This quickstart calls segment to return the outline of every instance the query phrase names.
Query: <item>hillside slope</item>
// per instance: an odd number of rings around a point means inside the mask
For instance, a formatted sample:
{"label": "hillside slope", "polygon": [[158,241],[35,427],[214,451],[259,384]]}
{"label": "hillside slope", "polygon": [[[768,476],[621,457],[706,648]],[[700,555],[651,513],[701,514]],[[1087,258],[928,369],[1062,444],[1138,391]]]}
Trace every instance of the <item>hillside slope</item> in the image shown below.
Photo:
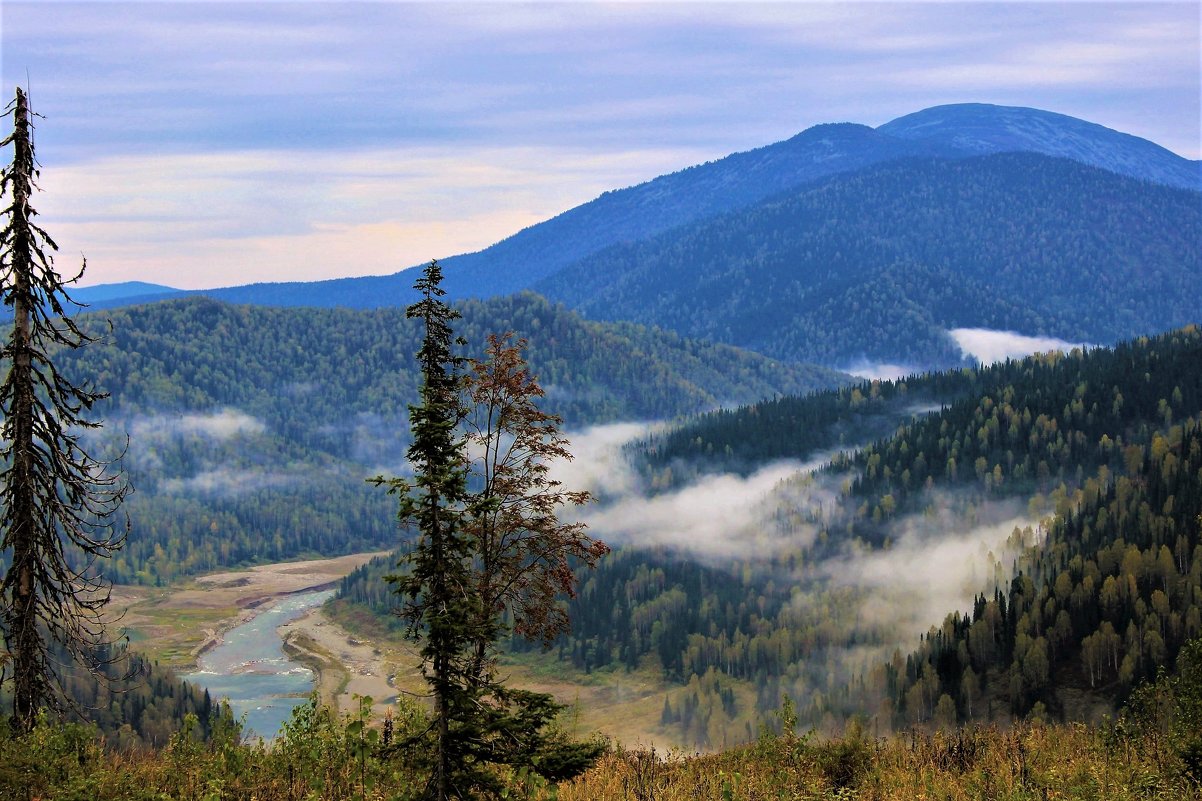
{"label": "hillside slope", "polygon": [[654,239],[607,249],[539,284],[539,290],[594,318],[648,321],[691,336],[726,342],[780,357],[845,365],[862,359],[924,366],[957,364],[962,356],[947,330],[961,327],[1009,330],[1101,344],[1194,321],[1202,300],[1202,194],[1150,184],[1066,160],[1021,152],[955,160],[906,160],[834,177],[737,212],[678,229]]}
{"label": "hillside slope", "polygon": [[[1091,636],[1108,601],[1099,597],[1107,575],[1131,571],[1145,596],[1141,613],[1135,592],[1121,596],[1123,627],[1137,613],[1138,652],[1120,680],[1115,679],[1136,637],[1121,647],[1091,703],[1112,710],[1134,681],[1151,674],[1196,627],[1199,594],[1189,586],[1202,554],[1195,499],[1179,489],[1128,505],[1149,464],[1200,497],[1194,440],[1202,412],[1202,335],[1196,327],[1074,355],[1054,355],[896,382],[871,382],[807,398],[778,399],[712,415],[646,442],[648,495],[622,497],[622,506],[589,517],[592,534],[621,547],[581,580],[580,596],[568,604],[574,630],[556,644],[558,656],[581,671],[656,666],[681,688],[666,697],[660,722],[664,735],[693,748],[752,738],[761,715],[778,709],[782,693],[793,698],[809,723],[831,729],[844,717],[859,713],[880,730],[931,721],[942,694],[950,694],[941,714],[955,719],[1022,716],[1042,698],[1048,714],[1075,717],[1085,706],[1047,699],[1081,689],[1080,641],[1051,640],[1065,602],[1055,582],[1067,565],[1076,584],[1086,575],[1072,557],[1098,564],[1091,599],[1068,613],[1094,622],[1078,635]],[[1025,601],[998,607],[1009,628],[994,626],[991,654],[1005,654],[990,676],[976,672],[977,689],[958,695],[966,666],[959,643],[993,597],[1012,585],[1012,566],[1037,563],[1058,601],[1048,618],[1048,598],[1023,589]],[[734,460],[744,474],[860,442],[865,429],[875,440],[817,470],[801,470],[756,484],[684,470],[692,461]],[[697,505],[722,510],[716,522],[687,530],[675,543],[633,537],[615,524],[642,516],[665,527]],[[1010,660],[1040,636],[1065,670],[1063,685],[1054,671],[1008,695]],[[343,584],[344,598],[388,614],[381,565],[360,570]],[[963,615],[928,637],[922,653],[906,660],[918,637],[956,608]],[[1048,549],[1036,549],[1039,519],[1054,515]],[[1177,577],[1171,593],[1162,587],[1162,543]],[[1121,566],[1137,536],[1157,545],[1141,545],[1129,569]],[[1070,552],[1059,546],[1062,531],[1078,531]],[[1120,505],[1099,518],[1096,498]],[[1145,637],[1144,620],[1154,624],[1162,643]],[[740,514],[749,497],[759,502],[751,514]],[[917,702],[908,693],[920,678],[922,694]],[[818,429],[817,437],[789,428]]]}
{"label": "hillside slope", "polygon": [[[97,411],[111,452],[118,452],[130,436],[124,463],[137,490],[127,505],[133,528],[125,548],[105,570],[119,582],[154,582],[229,565],[377,549],[396,543],[393,500],[365,485],[366,476],[403,471],[408,434],[407,405],[417,401],[418,374],[412,357],[419,344],[418,326],[398,308],[368,312],[235,306],[204,298],[163,302],[79,318],[105,341],[55,358],[64,375],[90,377],[113,397]],[[838,384],[844,377],[819,368],[790,364],[637,326],[594,323],[529,294],[465,304],[457,331],[472,343],[467,352],[480,354],[487,334],[512,330],[530,340],[529,359],[548,394],[546,407],[565,418],[568,430],[616,420],[669,419],[726,404]]]}

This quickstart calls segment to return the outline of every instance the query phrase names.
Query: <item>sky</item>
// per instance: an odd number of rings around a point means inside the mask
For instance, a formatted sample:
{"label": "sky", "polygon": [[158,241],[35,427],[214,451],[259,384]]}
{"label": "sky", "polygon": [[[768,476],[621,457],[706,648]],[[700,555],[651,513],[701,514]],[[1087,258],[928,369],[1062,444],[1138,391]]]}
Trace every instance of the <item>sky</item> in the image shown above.
{"label": "sky", "polygon": [[59,244],[59,272],[74,274],[83,255],[89,264],[83,285],[140,280],[187,288],[390,273],[437,258],[474,251],[610,190],[789,137],[818,123],[850,121],[874,126],[933,105],[965,101],[1027,106],[1064,113],[1150,139],[1189,159],[1201,157],[1200,3],[1035,2],[535,3],[267,2],[4,2],[0,2],[0,70],[6,95],[26,85],[38,118],[35,143],[40,163],[39,221]]}

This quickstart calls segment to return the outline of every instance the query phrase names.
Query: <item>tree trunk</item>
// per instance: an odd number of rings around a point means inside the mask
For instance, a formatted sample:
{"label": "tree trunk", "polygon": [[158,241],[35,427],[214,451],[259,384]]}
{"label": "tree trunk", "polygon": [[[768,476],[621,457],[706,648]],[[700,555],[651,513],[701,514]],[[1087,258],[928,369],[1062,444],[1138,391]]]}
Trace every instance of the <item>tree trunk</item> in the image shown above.
{"label": "tree trunk", "polygon": [[[11,267],[14,283],[13,374],[12,379],[16,388],[13,399],[13,484],[11,496],[13,525],[11,533],[13,568],[17,575],[13,592],[10,631],[14,678],[14,722],[17,733],[29,732],[33,725],[44,683],[42,657],[45,649],[37,624],[37,600],[35,576],[36,550],[36,504],[32,472],[34,407],[31,344],[30,276],[33,268],[30,255],[34,248],[28,210],[33,178],[22,169],[13,174],[12,185],[13,199]],[[32,163],[27,102],[24,93],[18,87],[14,115],[15,164]]]}

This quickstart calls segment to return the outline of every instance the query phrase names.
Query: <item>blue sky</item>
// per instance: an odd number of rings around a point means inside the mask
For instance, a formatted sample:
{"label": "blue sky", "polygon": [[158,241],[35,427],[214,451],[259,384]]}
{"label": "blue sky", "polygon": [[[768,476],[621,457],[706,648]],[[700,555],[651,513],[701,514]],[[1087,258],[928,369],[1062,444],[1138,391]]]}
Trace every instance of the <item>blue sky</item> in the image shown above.
{"label": "blue sky", "polygon": [[36,143],[43,169],[38,206],[43,224],[60,245],[59,269],[67,273],[87,254],[87,284],[138,279],[188,288],[383,273],[482,247],[602,193],[687,166],[786,138],[816,123],[846,121],[875,125],[935,104],[970,101],[1029,106],[1065,113],[1150,139],[1192,159],[1200,157],[1200,3],[895,2],[879,3],[322,3],[4,2],[0,4],[3,91],[28,83],[39,120]]}

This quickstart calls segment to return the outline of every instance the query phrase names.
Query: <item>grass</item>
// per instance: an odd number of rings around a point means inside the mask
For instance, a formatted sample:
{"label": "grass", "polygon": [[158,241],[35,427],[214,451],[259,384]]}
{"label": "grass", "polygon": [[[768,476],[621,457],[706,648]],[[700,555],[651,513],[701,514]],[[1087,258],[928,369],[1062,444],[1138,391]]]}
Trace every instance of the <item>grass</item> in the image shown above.
{"label": "grass", "polygon": [[[951,732],[912,732],[877,741],[854,729],[844,738],[820,741],[794,735],[764,736],[757,743],[707,755],[614,747],[583,775],[555,787],[524,772],[507,773],[507,798],[531,801],[808,801],[857,798],[866,801],[1160,801],[1200,801],[1202,794],[1155,739],[1127,736],[1108,726],[1022,724],[1013,728],[973,727]],[[183,734],[160,752],[107,753],[85,727],[45,725],[23,740],[0,735],[0,800],[44,798],[115,801],[170,798],[191,800],[376,799],[410,798],[423,779],[404,752],[384,752],[374,746],[379,738],[352,715],[335,718],[310,705],[302,707],[284,737],[271,749],[239,745],[226,737],[204,745]],[[398,715],[398,738],[405,726],[424,725],[403,709]]]}
{"label": "grass", "polygon": [[216,631],[230,623],[242,611],[236,606],[183,606],[173,603],[174,592],[165,590],[139,591],[143,588],[131,588],[120,595],[122,616],[117,624],[128,631],[132,648],[150,659],[172,668],[183,670],[195,667],[197,651],[207,638],[205,631]]}
{"label": "grass", "polygon": [[[653,657],[642,661],[636,670],[630,671],[620,666],[612,666],[586,673],[558,660],[553,652],[535,651],[502,655],[499,667],[502,678],[508,686],[550,694],[568,707],[566,719],[577,734],[599,731],[617,742],[645,747],[678,745],[676,731],[661,728],[660,721],[665,695],[678,691],[679,686],[664,679],[657,660]],[[395,689],[422,695],[427,689],[417,670],[418,662],[410,643],[397,631],[386,626],[375,616],[351,605],[335,602],[324,608],[330,617],[345,628],[395,654]]]}
{"label": "grass", "polygon": [[1101,730],[1077,726],[1024,725],[1012,729],[972,728],[950,733],[914,733],[883,740],[864,739],[857,735],[815,744],[803,738],[763,740],[756,744],[711,755],[662,754],[617,750],[603,758],[592,770],[558,789],[558,801],[683,801],[697,799],[745,799],[749,801],[804,801],[822,799],[863,799],[867,801],[966,801],[978,799],[997,801],[1148,799],[1199,799],[1202,795],[1169,765],[1158,763],[1142,744],[1108,744]]}

